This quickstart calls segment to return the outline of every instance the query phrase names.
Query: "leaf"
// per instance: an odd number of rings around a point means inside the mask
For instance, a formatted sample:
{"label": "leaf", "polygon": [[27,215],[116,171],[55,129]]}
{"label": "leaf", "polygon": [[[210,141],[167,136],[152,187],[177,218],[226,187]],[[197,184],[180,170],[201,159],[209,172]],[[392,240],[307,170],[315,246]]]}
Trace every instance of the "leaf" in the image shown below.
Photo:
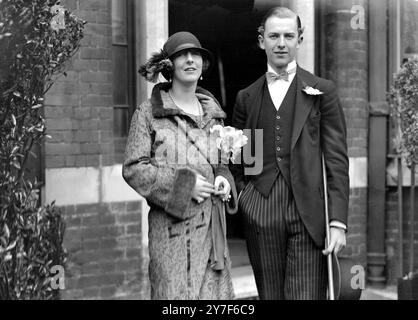
{"label": "leaf", "polygon": [[[7,246],[7,239],[4,237],[0,237],[1,247],[5,247],[4,248]],[[0,253],[4,252],[6,250],[2,248],[0,248],[1,249]]]}
{"label": "leaf", "polygon": [[13,156],[16,152],[17,154],[17,152],[19,149],[19,147],[17,146],[15,146],[12,151],[11,153]]}
{"label": "leaf", "polygon": [[17,242],[16,240],[6,248],[6,251],[10,251],[11,250],[16,246]]}
{"label": "leaf", "polygon": [[8,238],[10,237],[10,231],[6,223],[3,228],[3,231],[7,239]]}
{"label": "leaf", "polygon": [[14,161],[13,160],[12,165],[19,170],[21,169],[21,166],[19,162],[18,161]]}

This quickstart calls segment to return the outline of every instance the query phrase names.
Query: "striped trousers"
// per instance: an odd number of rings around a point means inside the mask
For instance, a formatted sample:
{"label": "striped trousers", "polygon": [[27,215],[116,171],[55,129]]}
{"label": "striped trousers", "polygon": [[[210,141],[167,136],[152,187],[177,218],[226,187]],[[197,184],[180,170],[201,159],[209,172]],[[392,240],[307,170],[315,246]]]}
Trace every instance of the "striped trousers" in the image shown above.
{"label": "striped trousers", "polygon": [[326,299],[327,283],[327,273],[326,258],[322,253],[322,249],[317,247],[311,238],[302,221],[296,207],[293,195],[281,174],[280,173],[267,199],[261,195],[250,182],[243,191],[239,200],[240,209],[244,216],[244,224],[246,240],[250,261],[253,269],[260,300],[315,300]]}

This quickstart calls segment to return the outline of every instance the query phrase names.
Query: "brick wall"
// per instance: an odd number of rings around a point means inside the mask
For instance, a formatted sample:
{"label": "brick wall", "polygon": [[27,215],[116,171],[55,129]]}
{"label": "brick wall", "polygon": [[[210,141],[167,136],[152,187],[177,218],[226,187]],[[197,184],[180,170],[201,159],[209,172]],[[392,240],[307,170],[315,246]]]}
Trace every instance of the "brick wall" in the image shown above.
{"label": "brick wall", "polygon": [[69,255],[68,269],[65,275],[66,290],[62,294],[62,299],[108,299],[112,298],[129,299],[145,299],[148,295],[149,288],[144,280],[146,276],[146,267],[142,258],[141,245],[141,202],[119,203],[65,206],[61,208],[65,216],[67,226],[64,243]]}
{"label": "brick wall", "polygon": [[[142,237],[142,203],[139,196],[125,196],[123,187],[130,188],[123,183],[121,173],[115,177],[106,176],[105,172],[115,171],[115,140],[113,134],[113,91],[112,87],[113,75],[112,61],[111,2],[107,0],[66,0],[61,3],[73,13],[86,21],[85,34],[79,50],[68,65],[67,76],[60,76],[45,98],[45,115],[48,133],[53,138],[45,143],[45,159],[46,181],[46,192],[52,188],[60,188],[58,203],[67,222],[64,244],[69,253],[68,266],[65,277],[66,281],[66,288],[61,295],[63,299],[146,299],[149,295],[149,286],[147,280],[147,260]],[[83,181],[71,180],[68,175],[83,167],[90,167]],[[79,197],[71,197],[72,191],[77,188],[95,196]],[[137,199],[128,202],[128,198]]]}
{"label": "brick wall", "polygon": [[[367,16],[367,1],[357,1],[345,0],[339,1],[323,0],[322,5],[322,26],[324,33],[322,55],[321,76],[333,80],[337,86],[340,99],[346,119],[348,152],[349,158],[367,158],[368,152],[368,53]],[[367,185],[351,188],[350,192],[349,215],[348,219],[349,231],[347,235],[347,247],[341,254],[351,256],[365,267],[367,260]],[[354,4],[363,6],[365,10],[365,23],[366,29],[352,29],[351,20],[354,16],[351,9]],[[367,175],[367,171],[362,174]]]}
{"label": "brick wall", "polygon": [[404,54],[418,54],[418,33],[417,35],[418,23],[417,19],[418,13],[418,5],[417,1],[409,0],[403,0],[402,3],[404,11],[403,20],[403,30],[402,45],[404,49]]}
{"label": "brick wall", "polygon": [[[400,254],[399,246],[398,209],[398,193],[396,187],[388,187],[386,195],[386,243],[387,265],[386,270],[388,283],[395,284],[400,275],[399,262]],[[410,187],[404,187],[402,191],[403,195],[403,258],[404,272],[409,272],[409,256],[410,248],[409,249],[410,226],[409,222],[411,214],[409,209],[410,205]],[[416,206],[414,215],[415,225],[414,258],[414,263],[415,271],[418,267],[418,211]],[[418,192],[415,192],[415,203],[418,203]]]}
{"label": "brick wall", "polygon": [[350,190],[349,212],[348,219],[349,230],[347,234],[347,245],[341,254],[343,256],[349,256],[351,257],[365,268],[367,260],[366,258],[367,252],[366,240],[367,228],[367,188],[355,188]]}
{"label": "brick wall", "polygon": [[89,22],[85,25],[85,35],[81,43],[81,47],[70,64],[66,76],[60,76],[45,98],[45,115],[48,132],[53,138],[45,143],[45,168],[78,167],[109,165],[114,163],[112,86],[111,35],[111,24],[110,1],[99,1],[95,0],[83,1],[68,0],[63,1],[63,5],[79,17]]}
{"label": "brick wall", "polygon": [[[337,86],[339,95],[344,111],[346,117],[348,138],[348,148],[350,157],[367,157],[368,127],[368,40],[367,29],[352,29],[351,24],[351,20],[355,14],[351,13],[351,9],[354,4],[352,0],[334,1],[327,0],[325,10],[324,20],[326,36],[325,41],[324,73],[323,76],[334,81]],[[367,26],[367,1],[356,1],[355,4],[362,5],[365,9],[365,25]]]}

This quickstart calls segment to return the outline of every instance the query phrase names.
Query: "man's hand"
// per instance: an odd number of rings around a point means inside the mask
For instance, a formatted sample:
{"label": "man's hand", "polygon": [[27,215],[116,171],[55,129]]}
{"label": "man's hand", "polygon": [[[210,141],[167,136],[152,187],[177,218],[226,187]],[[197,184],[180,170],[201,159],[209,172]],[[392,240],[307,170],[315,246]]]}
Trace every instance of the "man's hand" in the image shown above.
{"label": "man's hand", "polygon": [[230,196],[231,187],[228,181],[225,177],[221,176],[216,176],[214,183],[215,189],[215,195],[218,195],[224,201],[225,201],[229,200]]}
{"label": "man's hand", "polygon": [[341,228],[331,227],[330,230],[330,244],[323,252],[324,255],[327,255],[334,251],[336,255],[337,253],[343,249],[346,245],[346,241],[345,230]]}

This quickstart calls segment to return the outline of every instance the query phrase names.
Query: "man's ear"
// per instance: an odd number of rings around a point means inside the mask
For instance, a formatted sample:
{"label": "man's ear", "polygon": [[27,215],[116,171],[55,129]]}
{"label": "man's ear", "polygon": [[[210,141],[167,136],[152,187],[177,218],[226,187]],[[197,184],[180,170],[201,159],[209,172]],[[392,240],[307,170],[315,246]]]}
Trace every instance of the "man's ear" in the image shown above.
{"label": "man's ear", "polygon": [[301,45],[303,41],[303,34],[305,27],[301,27],[303,28],[298,29],[298,44]]}
{"label": "man's ear", "polygon": [[262,49],[264,50],[265,49],[264,42],[264,37],[260,35],[258,35],[258,46]]}

